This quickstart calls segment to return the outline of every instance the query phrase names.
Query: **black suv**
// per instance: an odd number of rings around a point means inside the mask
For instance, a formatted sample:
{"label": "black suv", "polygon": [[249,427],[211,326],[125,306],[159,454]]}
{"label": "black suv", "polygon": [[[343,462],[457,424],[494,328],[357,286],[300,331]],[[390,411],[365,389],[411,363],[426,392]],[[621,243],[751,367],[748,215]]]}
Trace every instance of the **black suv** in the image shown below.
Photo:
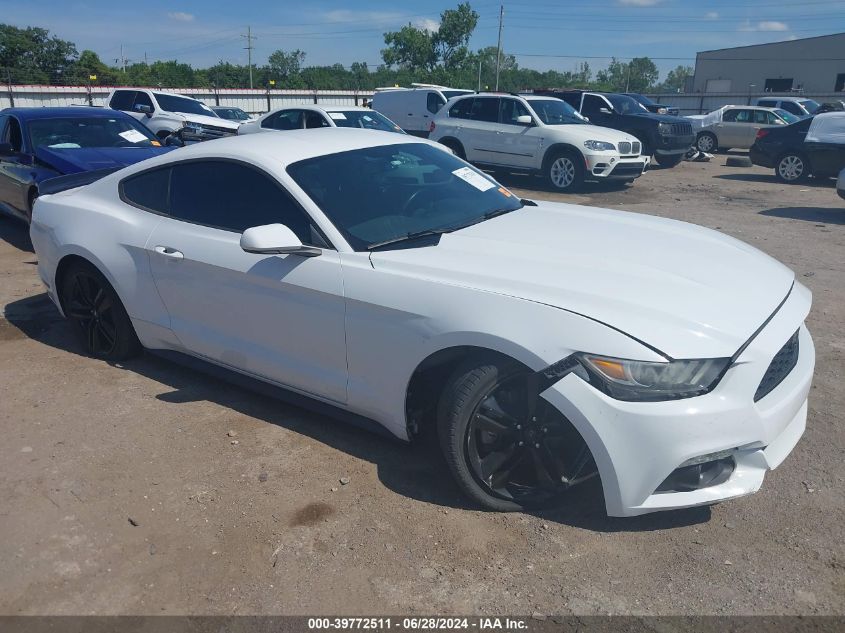
{"label": "black suv", "polygon": [[658,164],[665,167],[672,167],[680,163],[695,141],[691,123],[682,117],[656,114],[650,112],[641,104],[630,96],[613,93],[605,93],[570,90],[545,89],[532,91],[535,94],[556,97],[564,100],[589,119],[592,124],[619,130],[637,137],[643,144],[642,155],[653,155]]}

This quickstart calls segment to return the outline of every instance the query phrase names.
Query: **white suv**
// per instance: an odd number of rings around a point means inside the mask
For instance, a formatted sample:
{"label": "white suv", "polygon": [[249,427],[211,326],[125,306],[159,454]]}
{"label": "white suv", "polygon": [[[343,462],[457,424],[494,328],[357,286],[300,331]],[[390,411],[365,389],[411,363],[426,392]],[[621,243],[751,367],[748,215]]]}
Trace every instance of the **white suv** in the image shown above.
{"label": "white suv", "polygon": [[492,94],[477,94],[453,98],[439,112],[432,123],[429,138],[447,146],[458,156],[478,165],[542,174],[553,189],[559,191],[574,191],[586,180],[604,180],[613,179],[631,182],[642,174],[650,159],[640,155],[641,143],[637,138],[616,130],[592,125],[564,101],[551,97]]}
{"label": "white suv", "polygon": [[140,121],[162,140],[175,133],[184,141],[200,141],[236,134],[239,126],[237,122],[218,117],[211,108],[198,100],[181,95],[145,89],[121,88],[112,91],[108,99],[108,107],[126,112]]}

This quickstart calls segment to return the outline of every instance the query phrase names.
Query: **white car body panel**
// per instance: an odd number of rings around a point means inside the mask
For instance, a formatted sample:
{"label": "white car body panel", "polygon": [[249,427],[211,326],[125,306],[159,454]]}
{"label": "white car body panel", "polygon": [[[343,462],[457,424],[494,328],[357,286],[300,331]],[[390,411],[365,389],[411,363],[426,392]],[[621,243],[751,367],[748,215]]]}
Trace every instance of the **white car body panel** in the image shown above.
{"label": "white car body panel", "polygon": [[[166,92],[134,88],[126,90],[146,93],[154,105],[154,111],[149,114],[128,110],[124,111],[150,129],[154,134],[175,132],[180,130],[186,123],[190,123],[230,130],[233,134],[236,133],[240,124],[234,121],[220,118],[209,109],[210,115],[174,112],[162,109],[155,97],[155,92]],[[105,103],[110,103],[115,91],[113,89]],[[189,98],[174,93],[172,97]]]}
{"label": "white car body panel", "polygon": [[[335,106],[327,105],[323,106],[311,105],[293,105],[275,109],[249,121],[242,123],[239,128],[237,134],[241,135],[258,133],[277,132],[287,132],[292,130],[280,130],[266,127],[262,127],[263,121],[281,111],[298,110],[315,113],[321,117],[328,127],[342,127],[337,125],[334,115],[356,111],[368,113],[372,113],[372,109],[359,106]],[[398,128],[400,127],[391,121]]]}
{"label": "white car body panel", "polygon": [[[734,363],[716,387],[704,396],[664,402],[629,402],[612,399],[571,373],[540,394],[574,424],[590,447],[600,473],[608,513],[621,516],[708,503],[756,491],[765,473],[783,460],[803,433],[814,360],[812,341],[803,323],[810,306],[810,294],[787,268],[753,248],[714,231],[679,222],[635,214],[551,203],[521,209],[441,237],[439,245],[356,253],[284,170],[290,163],[321,155],[375,145],[431,142],[385,132],[328,129],[289,132],[285,145],[264,134],[193,145],[123,170],[85,187],[37,199],[31,230],[40,275],[57,307],[56,273],[63,256],[82,256],[103,272],[121,297],[144,347],[188,353],[373,419],[399,438],[409,439],[406,411],[407,388],[417,366],[437,351],[469,346],[501,352],[537,372],[577,351],[642,361],[735,356]],[[189,224],[134,208],[118,199],[118,183],[127,176],[169,162],[218,156],[253,163],[279,180],[310,214],[336,248],[315,257],[248,254],[239,249],[237,233]],[[692,492],[655,494],[656,487],[688,458],[734,449],[737,468],[726,483]],[[773,356],[800,327],[800,354],[797,366],[777,388],[756,403],[751,399]],[[168,257],[155,247],[166,247],[184,256]]]}

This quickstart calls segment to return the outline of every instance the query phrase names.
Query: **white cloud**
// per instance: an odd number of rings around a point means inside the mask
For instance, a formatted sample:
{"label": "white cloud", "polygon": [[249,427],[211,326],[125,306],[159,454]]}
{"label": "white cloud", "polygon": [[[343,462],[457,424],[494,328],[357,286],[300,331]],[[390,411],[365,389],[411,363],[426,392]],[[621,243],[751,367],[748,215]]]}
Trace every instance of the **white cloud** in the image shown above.
{"label": "white cloud", "polygon": [[744,32],[781,32],[789,30],[788,25],[782,22],[776,21],[762,21],[752,24],[746,20],[746,23],[737,30]]}
{"label": "white cloud", "polygon": [[661,0],[618,0],[618,3],[622,5],[630,6],[645,7],[654,6],[663,1]]}
{"label": "white cloud", "polygon": [[173,20],[183,22],[190,22],[194,21],[195,17],[194,15],[189,13],[183,12],[168,12],[168,17]]}
{"label": "white cloud", "polygon": [[712,12],[707,12],[704,17],[711,20],[715,20],[719,18],[719,13],[714,11],[710,11]]}
{"label": "white cloud", "polygon": [[360,11],[340,9],[326,12],[324,15],[325,20],[332,23],[371,23],[375,25],[380,26],[386,23],[393,23],[402,18],[403,14],[397,12],[375,11]]}
{"label": "white cloud", "polygon": [[431,32],[435,32],[440,28],[440,23],[436,20],[428,18],[420,18],[413,22],[414,26],[420,29]]}

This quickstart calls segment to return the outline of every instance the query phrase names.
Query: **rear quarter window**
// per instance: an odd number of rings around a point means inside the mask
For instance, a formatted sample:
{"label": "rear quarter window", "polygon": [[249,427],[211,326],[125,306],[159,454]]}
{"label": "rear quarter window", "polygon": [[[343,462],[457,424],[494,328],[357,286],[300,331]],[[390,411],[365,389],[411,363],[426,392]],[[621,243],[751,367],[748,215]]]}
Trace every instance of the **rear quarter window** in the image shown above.
{"label": "rear quarter window", "polygon": [[141,173],[127,178],[120,182],[119,193],[122,200],[127,203],[142,209],[162,214],[169,214],[170,166]]}

